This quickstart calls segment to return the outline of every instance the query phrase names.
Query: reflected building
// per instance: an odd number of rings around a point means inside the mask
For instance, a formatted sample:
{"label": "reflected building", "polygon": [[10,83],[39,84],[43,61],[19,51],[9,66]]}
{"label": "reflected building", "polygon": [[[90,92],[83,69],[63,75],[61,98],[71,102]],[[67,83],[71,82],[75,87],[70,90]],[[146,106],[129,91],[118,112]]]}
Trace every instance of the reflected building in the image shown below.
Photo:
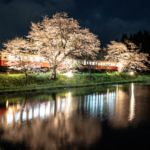
{"label": "reflected building", "polygon": [[57,96],[57,93],[53,98],[46,101],[38,101],[34,102],[30,101],[25,102],[25,106],[18,103],[19,104],[9,105],[9,101],[6,102],[6,107],[4,108],[0,108],[0,122],[1,126],[6,127],[8,126],[19,125],[28,121],[38,118],[42,119],[54,117],[56,126],[62,116],[66,118],[73,115],[73,113],[77,113],[90,116],[91,118],[95,118],[98,119],[103,122],[103,121],[107,120],[112,126],[117,127],[126,127],[132,123],[136,124],[137,123],[144,119],[142,114],[146,111],[148,110],[146,109],[145,108],[144,103],[139,108],[138,101],[136,102],[135,96],[136,96],[138,92],[135,95],[135,91],[138,88],[134,88],[134,84],[132,83],[129,87],[127,91],[123,91],[122,85],[116,85],[116,90],[110,92],[109,87],[106,92],[98,92],[84,95],[72,96],[71,97],[71,92],[68,93],[64,96]]}
{"label": "reflected building", "polygon": [[69,113],[70,109],[71,97],[71,93],[69,92],[66,98],[62,98],[52,99],[48,101],[33,102],[29,102],[31,101],[25,103],[25,106],[23,106],[19,103],[17,104],[9,105],[9,103],[10,102],[6,101],[6,108],[0,108],[0,125],[4,127],[9,127],[15,125],[19,125],[28,121],[35,119],[42,119],[46,118],[55,117],[61,112],[63,115],[67,117]]}
{"label": "reflected building", "polygon": [[[1,123],[1,127],[3,130],[3,135],[1,135],[2,140],[10,139],[13,143],[18,143],[24,141],[31,149],[35,150],[39,149],[46,150],[55,150],[62,149],[62,145],[66,150],[70,144],[73,149],[78,149],[84,145],[84,147],[88,147],[96,141],[101,135],[101,130],[100,125],[92,121],[92,123],[89,119],[85,118],[81,115],[76,113],[77,107],[79,105],[75,105],[74,106],[70,91],[65,97],[61,97],[53,96],[56,98],[48,101],[42,102],[26,102],[25,107],[23,107],[19,104],[11,106],[7,102],[7,109],[5,113],[1,117],[1,119],[4,118]],[[93,131],[89,129],[94,128]]]}

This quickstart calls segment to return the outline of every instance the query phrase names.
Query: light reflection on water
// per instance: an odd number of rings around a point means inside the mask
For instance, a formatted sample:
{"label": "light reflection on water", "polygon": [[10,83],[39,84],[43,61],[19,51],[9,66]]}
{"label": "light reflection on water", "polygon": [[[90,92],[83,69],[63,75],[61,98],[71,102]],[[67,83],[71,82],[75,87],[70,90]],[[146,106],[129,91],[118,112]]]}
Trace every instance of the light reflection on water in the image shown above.
{"label": "light reflection on water", "polygon": [[[42,101],[28,101],[28,99],[25,99],[24,103],[9,104],[9,100],[6,101],[6,107],[0,107],[0,124],[1,128],[4,132],[1,136],[1,140],[10,139],[14,143],[23,141],[28,144],[29,148],[33,149],[41,149],[46,150],[51,149],[56,150],[61,148],[66,149],[69,145],[72,149],[87,148],[92,144],[99,138],[101,137],[102,129],[100,124],[104,121],[108,121],[111,127],[118,128],[125,128],[130,125],[137,124],[142,121],[146,119],[147,107],[142,107],[145,106],[145,102],[140,103],[141,107],[139,109],[139,102],[142,101],[137,98],[137,103],[135,97],[143,89],[132,83],[132,84],[125,86],[120,85],[116,85],[113,90],[108,87],[105,92],[96,91],[98,92],[90,92],[84,95],[77,94],[79,95],[72,96],[71,90],[63,96],[56,93],[52,95],[55,95],[50,99],[45,99]],[[128,88],[125,91],[124,87]]]}

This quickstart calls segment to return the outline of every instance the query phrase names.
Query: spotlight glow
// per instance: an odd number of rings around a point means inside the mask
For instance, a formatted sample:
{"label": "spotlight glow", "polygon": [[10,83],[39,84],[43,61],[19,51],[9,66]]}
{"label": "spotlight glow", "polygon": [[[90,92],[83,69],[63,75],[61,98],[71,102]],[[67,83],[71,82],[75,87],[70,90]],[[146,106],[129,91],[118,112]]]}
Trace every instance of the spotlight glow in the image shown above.
{"label": "spotlight glow", "polygon": [[67,76],[70,77],[73,75],[71,72],[66,73]]}
{"label": "spotlight glow", "polygon": [[134,75],[134,72],[130,72],[131,75]]}

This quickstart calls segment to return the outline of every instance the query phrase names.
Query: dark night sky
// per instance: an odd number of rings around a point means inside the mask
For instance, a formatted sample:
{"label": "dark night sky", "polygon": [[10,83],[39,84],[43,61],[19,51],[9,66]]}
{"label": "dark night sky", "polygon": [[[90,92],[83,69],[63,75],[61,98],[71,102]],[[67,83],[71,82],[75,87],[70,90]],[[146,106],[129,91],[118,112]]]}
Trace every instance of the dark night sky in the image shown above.
{"label": "dark night sky", "polygon": [[117,37],[120,40],[123,33],[130,35],[130,33],[135,33],[139,31],[139,30],[146,31],[150,32],[150,0],[124,0],[126,1],[120,0],[0,0],[0,50],[2,47],[2,43],[4,40],[4,33],[7,39],[11,39],[17,36],[19,37],[23,37],[29,33],[31,22],[37,23],[38,21],[42,20],[42,16],[48,15],[50,19],[54,13],[58,12],[63,11],[68,13],[69,17],[72,17],[78,21],[82,27],[90,28],[90,31],[97,35],[101,42],[101,47],[108,43],[111,40],[116,40]]}

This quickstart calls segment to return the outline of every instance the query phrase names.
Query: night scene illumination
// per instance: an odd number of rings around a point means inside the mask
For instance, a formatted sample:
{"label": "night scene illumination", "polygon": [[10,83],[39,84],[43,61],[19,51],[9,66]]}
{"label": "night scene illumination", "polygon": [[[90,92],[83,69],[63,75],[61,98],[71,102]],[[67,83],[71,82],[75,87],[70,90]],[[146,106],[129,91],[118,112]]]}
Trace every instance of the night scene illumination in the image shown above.
{"label": "night scene illumination", "polygon": [[71,77],[73,75],[72,72],[68,72],[66,75],[69,77]]}
{"label": "night scene illumination", "polygon": [[113,0],[106,0],[102,1],[98,0],[0,0],[0,150],[101,150],[116,150],[129,149],[143,150],[150,149],[150,90],[150,18],[150,0],[130,0],[123,1]]}

